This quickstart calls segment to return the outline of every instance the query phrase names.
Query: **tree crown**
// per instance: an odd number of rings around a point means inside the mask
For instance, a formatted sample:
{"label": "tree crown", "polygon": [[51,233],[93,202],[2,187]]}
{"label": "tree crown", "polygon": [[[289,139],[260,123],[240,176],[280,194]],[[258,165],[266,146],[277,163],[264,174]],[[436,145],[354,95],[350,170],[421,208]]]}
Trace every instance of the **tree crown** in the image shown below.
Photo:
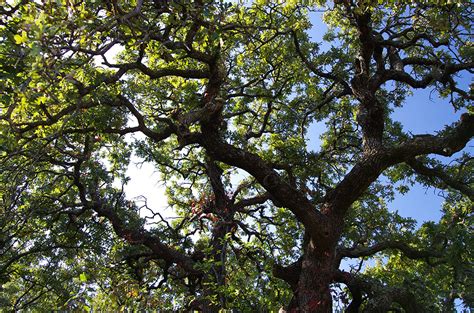
{"label": "tree crown", "polygon": [[[409,312],[453,310],[457,298],[467,307],[473,304],[472,267],[472,156],[466,147],[474,134],[473,93],[465,83],[474,66],[471,33],[472,6],[460,4],[408,4],[385,1],[284,2],[257,1],[246,4],[212,0],[118,1],[23,1],[8,2],[0,10],[0,98],[1,192],[0,225],[0,302],[13,309],[195,309],[206,311],[234,308],[244,311],[279,309],[325,312],[335,308],[351,312],[401,310]],[[440,125],[437,134],[410,134],[390,114],[407,104],[408,95],[426,89],[463,114],[453,125]],[[417,225],[415,220],[389,211],[386,204],[399,192],[406,192],[415,182],[445,192],[442,220]],[[124,191],[129,163],[138,159],[153,164],[165,184],[171,215],[148,205],[145,198],[130,199]],[[321,43],[314,40],[312,21],[321,15],[328,28]],[[323,127],[320,147],[314,148],[308,143],[315,125]]]}

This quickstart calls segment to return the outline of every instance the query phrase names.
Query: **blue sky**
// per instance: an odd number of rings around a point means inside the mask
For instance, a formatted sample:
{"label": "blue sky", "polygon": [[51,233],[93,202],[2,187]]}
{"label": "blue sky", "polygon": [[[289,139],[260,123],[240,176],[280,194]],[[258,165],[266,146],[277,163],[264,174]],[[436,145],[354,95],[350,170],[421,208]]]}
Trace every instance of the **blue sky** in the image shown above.
{"label": "blue sky", "polygon": [[[431,96],[429,90],[416,90],[413,96],[407,99],[406,104],[402,107],[395,110],[392,115],[393,119],[402,123],[404,131],[410,132],[413,134],[419,134],[434,133],[439,130],[443,129],[445,125],[449,125],[459,120],[459,118],[463,111],[455,111],[446,99],[439,99],[434,92]],[[441,216],[440,211],[443,199],[439,194],[440,190],[433,188],[427,189],[417,183],[406,195],[398,195],[393,202],[389,205],[391,209],[397,209],[402,216],[412,216],[420,222],[430,220],[438,221]],[[447,158],[440,156],[439,159],[445,162],[453,158]]]}

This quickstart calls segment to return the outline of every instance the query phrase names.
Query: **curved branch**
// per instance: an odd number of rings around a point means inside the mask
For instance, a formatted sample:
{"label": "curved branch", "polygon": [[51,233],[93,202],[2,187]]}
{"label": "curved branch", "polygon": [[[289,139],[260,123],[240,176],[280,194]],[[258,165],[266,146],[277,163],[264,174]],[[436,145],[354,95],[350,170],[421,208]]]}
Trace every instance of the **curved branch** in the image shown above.
{"label": "curved branch", "polygon": [[[192,258],[175,249],[174,249],[163,243],[159,237],[155,236],[140,226],[133,228],[129,227],[123,219],[119,216],[114,208],[109,206],[109,204],[99,197],[99,193],[93,189],[91,195],[92,200],[88,200],[88,192],[85,186],[81,181],[81,167],[86,158],[78,160],[74,166],[73,178],[74,184],[78,188],[80,200],[85,209],[94,211],[100,216],[108,219],[117,235],[132,245],[143,245],[150,249],[156,257],[162,259],[171,264],[176,264],[184,270],[191,276],[203,276],[202,272],[194,267],[195,263]],[[86,138],[86,142],[83,155],[88,155],[89,146]]]}
{"label": "curved branch", "polygon": [[[454,74],[463,70],[468,70],[474,68],[474,62],[466,62],[468,63],[456,64],[445,64],[443,70],[439,69],[433,70],[429,73],[425,75],[420,79],[415,78],[406,72],[402,70],[389,69],[377,72],[375,76],[371,78],[372,89],[376,90],[385,83],[392,80],[404,83],[414,88],[425,88],[434,82],[438,81],[447,83],[449,79],[450,75]],[[426,65],[430,65],[433,62],[428,60]],[[410,62],[416,62],[413,58]],[[421,62],[421,59],[417,59],[417,62]]]}
{"label": "curved branch", "polygon": [[255,196],[255,197],[240,200],[240,201],[234,204],[234,207],[237,211],[242,210],[246,207],[264,203],[271,199],[271,197],[269,193],[263,193],[265,194]]}
{"label": "curved branch", "polygon": [[153,131],[146,126],[144,117],[128,99],[122,95],[119,95],[118,97],[121,104],[128,108],[130,112],[134,115],[138,122],[138,127],[141,132],[150,138],[157,142],[161,141],[167,138],[177,131],[177,127],[173,124],[171,120],[167,119],[159,119],[169,125],[164,128],[159,132]]}
{"label": "curved branch", "polygon": [[89,203],[88,207],[96,212],[100,216],[107,218],[110,222],[116,234],[123,239],[124,239],[129,243],[133,245],[141,244],[147,247],[153,252],[155,256],[168,262],[176,264],[187,272],[190,276],[202,276],[203,273],[194,267],[194,262],[191,257],[185,255],[161,242],[159,238],[150,234],[150,233],[142,228],[138,229],[132,229],[126,226],[124,222],[113,209],[102,203]]}
{"label": "curved branch", "polygon": [[167,68],[157,69],[155,70],[151,69],[142,63],[140,62],[131,63],[115,64],[111,64],[105,61],[104,60],[104,64],[108,66],[113,68],[117,68],[123,71],[127,71],[135,69],[138,70],[152,79],[156,79],[169,76],[177,76],[190,79],[200,79],[209,78],[210,75],[208,71],[196,69],[187,69]]}
{"label": "curved branch", "polygon": [[297,35],[295,31],[292,31],[293,40],[295,47],[296,51],[298,55],[302,61],[315,75],[340,83],[343,87],[346,92],[351,90],[349,84],[341,78],[331,73],[327,73],[320,70],[309,60],[306,57],[302,51],[299,43]]}
{"label": "curved branch", "polygon": [[423,312],[423,306],[417,302],[416,298],[408,289],[397,287],[390,287],[374,280],[365,280],[362,276],[353,274],[343,271],[337,271],[334,276],[334,281],[347,285],[353,296],[355,301],[354,305],[352,305],[351,312],[358,312],[359,306],[362,304],[360,296],[362,292],[366,293],[372,297],[366,305],[366,312],[388,312],[393,302],[399,304],[405,311],[410,313]]}
{"label": "curved branch", "polygon": [[318,238],[325,242],[325,238],[329,235],[329,231],[324,228],[328,226],[326,217],[317,210],[304,194],[292,187],[269,165],[257,155],[243,150],[225,142],[221,141],[217,134],[210,133],[206,133],[198,138],[199,142],[213,158],[229,165],[243,169],[252,175],[272,196],[280,205],[290,209],[295,215],[298,221],[302,223],[315,239]]}
{"label": "curved branch", "polygon": [[262,136],[263,135],[268,124],[270,115],[272,111],[272,102],[269,102],[267,106],[267,110],[264,116],[263,121],[258,132],[254,132],[250,130],[245,136],[245,137],[247,140],[251,138],[258,138]]}
{"label": "curved branch", "polygon": [[410,160],[406,163],[417,173],[424,176],[435,178],[443,182],[450,187],[459,191],[468,197],[472,201],[474,201],[474,189],[471,188],[466,184],[460,181],[454,179],[445,172],[440,168],[430,168],[424,165],[422,162],[415,159]]}
{"label": "curved branch", "polygon": [[296,290],[298,283],[299,277],[301,272],[302,262],[302,257],[295,262],[291,264],[288,266],[283,266],[276,263],[273,266],[272,273],[274,277],[281,279],[288,283],[293,288],[291,289]]}
{"label": "curved branch", "polygon": [[474,114],[464,113],[461,116],[459,121],[452,126],[448,127],[438,135],[429,135],[417,136],[414,138],[399,145],[399,146],[389,150],[388,156],[394,162],[408,160],[420,155],[424,155],[433,153],[444,156],[450,156],[463,149],[474,135]]}
{"label": "curved branch", "polygon": [[340,220],[353,202],[357,200],[369,186],[387,168],[393,165],[410,160],[419,155],[433,154],[437,154],[445,156],[450,156],[464,148],[469,141],[474,135],[474,114],[463,113],[460,120],[454,127],[447,128],[442,135],[429,135],[416,137],[390,149],[375,152],[366,156],[352,168],[352,169],[332,192],[328,193],[323,200],[325,204],[323,209],[331,215]]}
{"label": "curved branch", "polygon": [[410,27],[397,34],[397,36],[392,38],[392,40],[385,40],[381,41],[381,44],[388,46],[399,48],[407,48],[415,45],[418,41],[423,39],[429,42],[432,46],[436,48],[442,46],[446,46],[450,43],[446,40],[442,41],[436,41],[433,37],[426,33],[418,33],[411,38],[407,41],[393,40],[394,38],[398,38],[403,36],[405,37],[411,32],[416,33],[416,31],[411,27]]}
{"label": "curved branch", "polygon": [[385,250],[394,249],[401,251],[405,256],[411,259],[424,259],[432,257],[441,257],[444,255],[438,251],[430,250],[421,250],[410,247],[406,242],[400,241],[388,241],[377,243],[373,246],[367,247],[345,248],[339,249],[338,254],[340,258],[357,258],[362,257],[371,256],[377,253]]}

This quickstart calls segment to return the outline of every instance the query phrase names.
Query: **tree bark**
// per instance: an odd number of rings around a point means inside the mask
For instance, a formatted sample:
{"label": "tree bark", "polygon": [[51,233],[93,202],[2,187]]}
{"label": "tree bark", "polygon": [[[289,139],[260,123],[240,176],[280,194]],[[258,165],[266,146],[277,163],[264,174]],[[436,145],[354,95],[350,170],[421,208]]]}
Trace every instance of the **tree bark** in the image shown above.
{"label": "tree bark", "polygon": [[336,261],[334,250],[332,247],[328,249],[326,245],[322,250],[320,246],[316,246],[314,240],[309,240],[305,244],[304,255],[300,260],[286,268],[278,267],[274,270],[274,275],[287,281],[292,285],[294,294],[291,302],[288,307],[288,312],[332,312],[332,299],[330,286],[333,281]]}

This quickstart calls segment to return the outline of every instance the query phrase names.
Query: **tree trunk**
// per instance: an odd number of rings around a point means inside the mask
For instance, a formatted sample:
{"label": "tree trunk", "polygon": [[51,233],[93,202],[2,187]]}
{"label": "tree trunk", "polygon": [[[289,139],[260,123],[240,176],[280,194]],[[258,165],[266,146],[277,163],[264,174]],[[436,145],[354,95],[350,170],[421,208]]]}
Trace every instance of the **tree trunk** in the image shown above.
{"label": "tree trunk", "polygon": [[299,278],[292,303],[289,309],[290,312],[332,312],[332,299],[330,285],[333,281],[333,277],[335,260],[335,255],[334,251],[326,250],[322,251],[318,251],[311,240],[306,247],[301,266],[301,270]]}

